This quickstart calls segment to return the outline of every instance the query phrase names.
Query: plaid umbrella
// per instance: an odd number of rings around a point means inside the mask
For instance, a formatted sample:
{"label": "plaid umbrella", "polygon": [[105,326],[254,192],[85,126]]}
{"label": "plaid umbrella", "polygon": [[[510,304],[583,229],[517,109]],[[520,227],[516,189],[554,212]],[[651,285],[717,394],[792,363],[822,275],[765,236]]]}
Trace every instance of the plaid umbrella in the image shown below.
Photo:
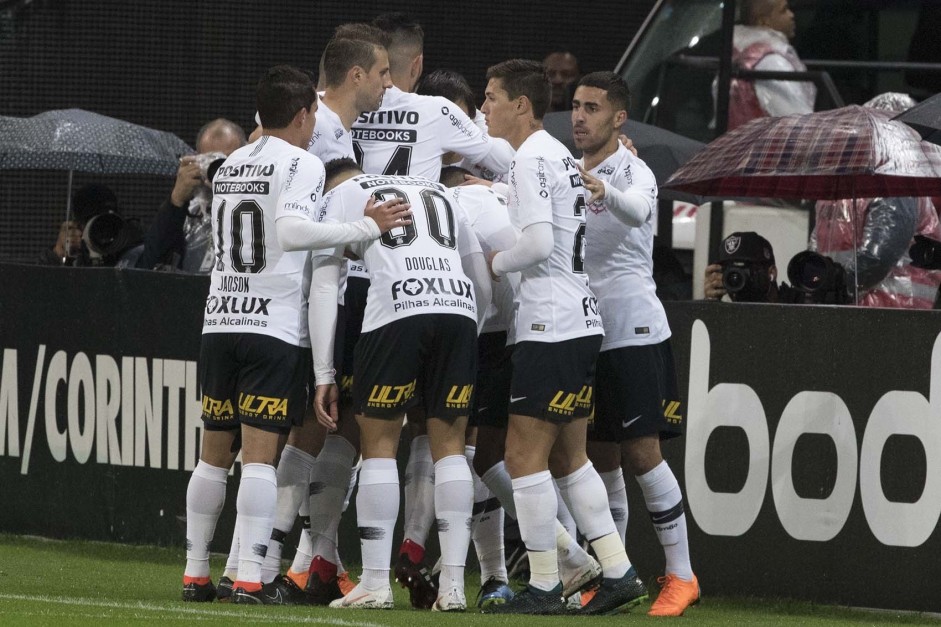
{"label": "plaid umbrella", "polygon": [[841,109],[796,116],[758,118],[716,139],[673,174],[666,184],[667,188],[715,199],[732,198],[839,199],[901,196],[912,197],[941,195],[941,147],[923,142],[916,132],[904,124],[891,120],[884,112],[853,105]]}
{"label": "plaid umbrella", "polygon": [[893,119],[904,122],[916,130],[924,140],[936,144],[941,144],[941,94],[936,94],[915,106],[899,114]]}
{"label": "plaid umbrella", "polygon": [[146,174],[174,176],[178,168],[180,155],[194,152],[184,142],[171,133],[152,129],[80,109],[48,111],[29,118],[0,116],[0,169],[49,169],[111,174]]}

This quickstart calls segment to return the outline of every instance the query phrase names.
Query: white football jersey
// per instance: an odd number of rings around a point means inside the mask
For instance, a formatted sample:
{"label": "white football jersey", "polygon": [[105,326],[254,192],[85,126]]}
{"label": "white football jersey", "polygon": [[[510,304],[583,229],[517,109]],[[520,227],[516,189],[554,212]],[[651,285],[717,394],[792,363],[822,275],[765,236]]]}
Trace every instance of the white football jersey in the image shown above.
{"label": "white football jersey", "polygon": [[642,226],[635,228],[627,226],[608,211],[604,201],[589,203],[587,207],[586,254],[585,264],[592,290],[597,296],[605,328],[602,351],[626,346],[656,344],[668,339],[671,334],[664,309],[656,294],[652,257],[654,230],[657,220],[656,204],[657,186],[654,175],[643,161],[619,144],[617,151],[592,170],[591,174],[622,191],[630,190],[648,195],[654,210]]}
{"label": "white football jersey", "polygon": [[597,301],[588,286],[588,277],[584,270],[585,248],[585,208],[587,194],[571,153],[545,130],[539,130],[526,139],[517,152],[509,172],[508,206],[511,223],[521,232],[531,224],[547,222],[552,224],[554,247],[548,259],[521,271],[521,278],[516,333],[516,341],[556,342],[596,334],[603,334],[602,320],[597,310]]}
{"label": "white football jersey", "polygon": [[318,108],[315,115],[316,119],[315,127],[311,142],[308,147],[308,151],[318,157],[325,164],[335,159],[344,158],[355,158],[352,141],[352,133],[344,127],[338,115],[328,107],[321,97]]}
{"label": "white football jersey", "polygon": [[453,151],[496,172],[506,171],[512,158],[512,148],[507,144],[498,143],[480,130],[457,105],[442,97],[418,95],[393,87],[386,90],[381,107],[376,111],[362,113],[353,126],[353,143],[357,160],[365,172],[373,174],[422,176],[436,182],[439,178],[442,154]]}
{"label": "white football jersey", "polygon": [[[466,212],[484,253],[488,254],[492,251],[506,250],[516,245],[517,234],[510,222],[505,198],[483,185],[471,185],[451,188],[452,194]],[[508,331],[512,325],[515,312],[515,293],[513,287],[519,283],[519,273],[510,273],[510,275],[492,283],[492,300],[483,324],[481,333]]]}
{"label": "white football jersey", "polygon": [[307,251],[284,252],[277,241],[276,220],[284,216],[297,216],[315,222],[326,175],[321,161],[309,153],[275,137],[263,136],[255,142],[233,152],[219,169],[213,181],[212,226],[215,237],[215,257],[202,332],[244,332],[268,335],[298,346],[310,347],[307,319],[307,304],[311,275],[310,255]]}
{"label": "white football jersey", "polygon": [[[496,183],[503,183],[506,179],[507,171],[495,172],[484,166],[474,163],[469,158],[464,158],[453,165],[462,167],[470,171],[477,177]],[[480,110],[477,110],[473,122],[484,134],[488,134],[485,116]],[[491,138],[492,141],[504,143],[512,151],[512,147],[503,138]]]}
{"label": "white football jersey", "polygon": [[[341,223],[361,220],[367,199],[372,195],[384,201],[399,197],[412,205],[412,224],[393,229],[376,240],[348,247],[368,265],[370,282],[362,331],[367,332],[408,316],[437,313],[461,314],[476,321],[477,306],[473,285],[463,271],[461,257],[481,250],[465,212],[445,187],[428,179],[408,176],[388,176],[363,174],[343,182],[325,196],[320,212],[320,221]],[[338,249],[330,253],[340,257],[342,250]]]}

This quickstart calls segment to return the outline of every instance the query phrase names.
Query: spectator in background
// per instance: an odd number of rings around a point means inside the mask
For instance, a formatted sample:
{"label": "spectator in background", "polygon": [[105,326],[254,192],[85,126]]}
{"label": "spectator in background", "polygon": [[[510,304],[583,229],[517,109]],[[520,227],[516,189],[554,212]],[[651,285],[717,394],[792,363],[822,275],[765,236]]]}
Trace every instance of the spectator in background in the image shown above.
{"label": "spectator in background", "polygon": [[218,118],[203,126],[197,135],[196,148],[198,154],[181,157],[175,185],[169,197],[159,209],[153,223],[144,238],[144,250],[137,263],[137,268],[154,269],[176,269],[192,273],[209,273],[212,265],[212,237],[209,210],[212,198],[209,167],[214,162],[224,159],[235,150],[246,143],[244,131],[236,124],[224,118]]}
{"label": "spectator in background", "polygon": [[[733,37],[733,64],[738,68],[771,71],[807,71],[790,42],[795,33],[794,16],[786,0],[744,0],[742,7],[742,24],[735,26]],[[728,131],[759,117],[812,113],[817,90],[812,83],[800,81],[733,79],[730,86]]]}
{"label": "spectator in background", "polygon": [[[834,260],[844,267],[846,274],[845,280],[852,296],[852,286],[856,285],[859,296],[858,304],[862,306],[900,308],[932,308],[941,278],[941,271],[912,267],[908,251],[916,234],[941,240],[941,227],[935,207],[930,198],[914,198],[888,197],[816,202],[816,216],[809,248]],[[915,105],[915,101],[906,94],[887,92],[867,101],[863,106],[885,112],[887,117],[892,117]]]}
{"label": "spectator in background", "polygon": [[543,62],[550,80],[552,89],[549,108],[547,112],[560,111],[566,111],[571,109],[571,99],[576,83],[580,76],[580,71],[577,59],[572,53],[565,51],[553,52],[546,56]]}

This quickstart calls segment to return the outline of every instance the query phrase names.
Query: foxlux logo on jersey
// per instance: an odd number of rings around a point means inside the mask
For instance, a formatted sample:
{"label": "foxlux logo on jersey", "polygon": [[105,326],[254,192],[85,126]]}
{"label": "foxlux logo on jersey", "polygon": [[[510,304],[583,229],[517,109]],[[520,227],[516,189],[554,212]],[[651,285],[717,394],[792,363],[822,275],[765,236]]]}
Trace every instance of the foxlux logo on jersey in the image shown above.
{"label": "foxlux logo on jersey", "polygon": [[447,307],[463,309],[476,314],[472,284],[468,281],[460,279],[436,277],[427,277],[417,278],[413,277],[402,280],[398,280],[392,283],[391,290],[394,311],[396,312],[419,308],[432,307]]}
{"label": "foxlux logo on jersey", "polygon": [[586,328],[602,328],[603,324],[599,314],[598,302],[596,297],[592,296],[582,298],[583,315],[586,319],[585,322]]}
{"label": "foxlux logo on jersey", "polygon": [[[264,319],[250,318],[246,316],[269,316],[268,307],[273,299],[250,296],[241,296],[237,294],[247,294],[250,290],[249,276],[241,276],[221,275],[215,289],[219,294],[209,294],[206,303],[206,311],[205,326],[244,326],[267,327],[269,322]],[[226,293],[236,293],[232,295]]]}

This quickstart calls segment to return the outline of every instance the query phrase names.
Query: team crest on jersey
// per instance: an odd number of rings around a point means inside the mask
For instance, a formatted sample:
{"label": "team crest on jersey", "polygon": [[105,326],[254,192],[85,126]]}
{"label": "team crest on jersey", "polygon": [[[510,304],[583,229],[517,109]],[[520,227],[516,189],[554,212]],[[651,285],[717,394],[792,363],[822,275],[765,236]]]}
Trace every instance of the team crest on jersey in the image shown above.
{"label": "team crest on jersey", "polygon": [[342,129],[338,128],[335,131],[335,139],[339,140],[342,136],[344,132]]}
{"label": "team crest on jersey", "polygon": [[587,207],[589,211],[597,215],[607,211],[606,206],[603,201],[593,201],[589,203],[588,202]]}

